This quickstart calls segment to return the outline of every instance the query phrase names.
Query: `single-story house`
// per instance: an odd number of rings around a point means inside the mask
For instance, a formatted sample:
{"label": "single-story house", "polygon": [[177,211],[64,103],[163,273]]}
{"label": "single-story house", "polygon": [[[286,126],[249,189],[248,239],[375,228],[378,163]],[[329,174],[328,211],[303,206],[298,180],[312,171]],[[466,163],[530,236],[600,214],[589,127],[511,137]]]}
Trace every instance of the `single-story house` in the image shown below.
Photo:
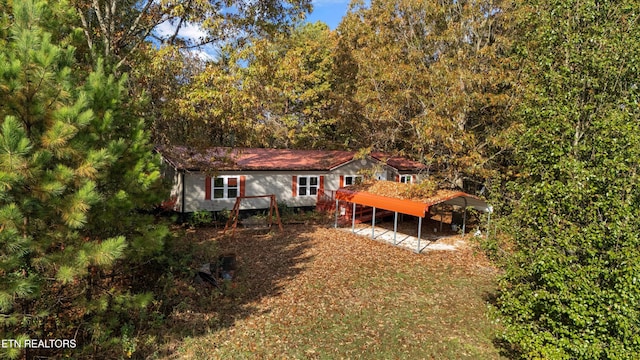
{"label": "single-story house", "polygon": [[[403,182],[418,182],[427,172],[427,165],[402,157],[385,155],[381,153],[373,153],[360,159],[353,151],[301,150],[256,148],[213,148],[197,150],[182,146],[156,147],[165,164],[165,174],[172,182],[171,200],[164,205],[178,212],[185,213],[200,211],[210,211],[231,210],[239,196],[276,195],[277,201],[286,203],[289,207],[311,207],[316,205],[318,197],[333,193],[337,189],[354,183],[368,171],[379,179]],[[266,198],[242,200],[241,209],[259,209],[268,208],[270,199]]]}

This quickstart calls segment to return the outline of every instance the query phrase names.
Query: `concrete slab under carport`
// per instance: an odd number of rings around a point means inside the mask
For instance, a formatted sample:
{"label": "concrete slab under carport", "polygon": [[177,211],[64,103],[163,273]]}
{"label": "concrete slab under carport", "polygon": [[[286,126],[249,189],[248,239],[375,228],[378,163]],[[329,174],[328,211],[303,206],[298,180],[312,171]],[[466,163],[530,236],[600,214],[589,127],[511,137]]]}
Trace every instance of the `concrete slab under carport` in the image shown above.
{"label": "concrete slab under carport", "polygon": [[[376,216],[376,209],[386,210],[394,213],[393,243],[397,246],[398,222],[398,215],[403,214],[418,217],[417,236],[415,243],[415,252],[420,254],[428,245],[424,247],[421,244],[422,237],[423,222],[429,212],[431,206],[442,204],[447,204],[461,206],[464,212],[463,218],[462,235],[466,234],[466,222],[467,208],[470,207],[489,213],[487,228],[490,228],[490,215],[493,211],[493,208],[483,200],[475,196],[458,191],[446,190],[437,191],[435,196],[428,199],[418,200],[414,200],[380,195],[366,191],[358,190],[349,187],[337,189],[335,197],[335,227],[338,228],[338,210],[340,201],[345,201],[352,204],[352,226],[351,231],[355,233],[356,215],[356,204],[372,207],[371,226],[371,238],[375,240]],[[440,228],[442,230],[442,215],[441,213]],[[408,236],[403,242],[410,239]]]}
{"label": "concrete slab under carport", "polygon": [[[420,238],[399,231],[394,234],[393,229],[389,229],[379,226],[372,227],[366,224],[359,224],[354,228],[337,228],[340,230],[362,236],[391,245],[401,247],[414,252],[420,253],[424,251],[454,251],[466,244],[461,235],[441,233],[425,234]],[[442,239],[446,239],[454,244],[443,243]]]}

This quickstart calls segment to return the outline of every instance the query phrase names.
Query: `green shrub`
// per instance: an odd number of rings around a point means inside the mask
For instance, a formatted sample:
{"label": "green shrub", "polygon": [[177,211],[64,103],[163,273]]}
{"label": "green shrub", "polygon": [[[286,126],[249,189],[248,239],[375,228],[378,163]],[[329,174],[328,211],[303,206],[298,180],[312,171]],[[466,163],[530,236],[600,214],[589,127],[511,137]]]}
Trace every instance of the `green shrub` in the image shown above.
{"label": "green shrub", "polygon": [[282,218],[291,216],[296,213],[295,212],[294,208],[290,207],[289,207],[287,203],[283,201],[278,201],[280,202],[277,202],[278,211],[280,215]]}
{"label": "green shrub", "polygon": [[202,210],[193,213],[190,215],[189,220],[188,222],[191,227],[199,227],[209,225],[213,222],[213,215],[211,212]]}
{"label": "green shrub", "polygon": [[497,303],[505,325],[502,337],[519,357],[532,359],[640,359],[640,171],[640,109],[638,105],[638,67],[640,60],[640,27],[628,18],[640,5],[637,0],[623,2],[592,2],[539,0],[532,3],[536,10],[536,16],[523,17],[527,23],[520,25],[531,30],[520,49],[524,89],[523,101],[516,115],[521,123],[519,133],[512,138],[516,176],[511,184],[515,194],[509,222],[502,230],[513,238],[515,251],[505,268]]}

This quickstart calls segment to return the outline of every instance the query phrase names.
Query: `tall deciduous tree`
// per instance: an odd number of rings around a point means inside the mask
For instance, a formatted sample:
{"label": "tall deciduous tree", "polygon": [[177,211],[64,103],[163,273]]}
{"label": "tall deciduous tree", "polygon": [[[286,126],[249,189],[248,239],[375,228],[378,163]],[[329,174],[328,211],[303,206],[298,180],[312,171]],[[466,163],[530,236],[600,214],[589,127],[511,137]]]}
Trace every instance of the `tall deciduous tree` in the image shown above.
{"label": "tall deciduous tree", "polygon": [[183,111],[176,102],[184,93],[194,89],[195,77],[201,74],[206,65],[201,59],[188,52],[184,52],[174,46],[165,46],[156,50],[151,44],[143,44],[144,50],[138,53],[135,62],[142,65],[132,68],[130,74],[135,80],[131,82],[136,89],[131,90],[149,99],[145,110],[145,117],[151,120],[149,124],[153,140],[157,144],[181,144],[188,143],[192,145],[211,135],[207,126],[208,122],[206,118],[200,118],[198,123],[191,118],[184,117]]}
{"label": "tall deciduous tree", "polygon": [[24,335],[30,338],[77,338],[79,347],[93,343],[97,348],[101,342],[117,334],[121,321],[135,318],[135,309],[150,302],[150,294],[119,293],[111,285],[125,275],[130,263],[144,259],[160,250],[168,230],[165,226],[154,224],[153,216],[143,214],[164,198],[160,180],[159,159],[154,156],[143,121],[135,117],[133,102],[127,101],[125,81],[106,74],[101,64],[87,76],[81,73],[73,74],[74,48],[55,45],[50,34],[39,26],[48,8],[45,2],[14,1],[11,16],[4,12],[1,22],[9,26],[0,51],[0,195],[0,322],[5,338],[17,338]]}
{"label": "tall deciduous tree", "polygon": [[330,112],[333,107],[333,52],[335,48],[335,36],[325,23],[318,23],[299,25],[290,36],[281,35],[273,39],[259,39],[238,55],[240,62],[246,62],[247,66],[239,69],[243,87],[251,93],[256,104],[254,119],[265,125],[266,142],[268,146],[299,148],[330,148],[336,146],[335,119]]}
{"label": "tall deciduous tree", "polygon": [[486,170],[496,166],[489,159],[495,148],[494,136],[506,125],[504,112],[508,105],[511,75],[501,63],[508,45],[504,20],[510,10],[507,3],[499,1],[435,1],[429,2],[409,0],[395,1],[378,0],[367,4],[356,2],[339,27],[340,39],[338,78],[343,79],[340,89],[351,97],[340,102],[344,120],[353,125],[361,123],[359,141],[363,145],[391,151],[400,151],[431,164],[443,179],[459,186],[464,176],[488,177]]}
{"label": "tall deciduous tree", "polygon": [[617,1],[536,0],[522,4],[523,15],[519,24],[529,34],[518,42],[519,60],[523,65],[522,87],[527,91],[519,114],[524,126],[514,141],[520,177],[510,185],[521,198],[511,204],[514,208],[509,227],[517,248],[503,279],[499,305],[506,321],[504,337],[516,352],[526,358],[571,359],[634,359],[640,354],[640,237],[638,233],[640,226],[640,118],[638,72],[640,68],[640,4],[637,0]]}
{"label": "tall deciduous tree", "polygon": [[335,39],[328,27],[321,23],[302,25],[292,30],[290,34],[256,38],[241,48],[228,47],[222,52],[219,60],[208,64],[202,72],[194,75],[181,88],[173,99],[167,99],[179,120],[171,130],[176,141],[213,145],[236,146],[299,147],[310,148],[336,146],[335,120],[332,116],[333,96],[333,61],[332,52]]}
{"label": "tall deciduous tree", "polygon": [[[80,18],[87,45],[93,55],[98,56],[114,61],[116,69],[126,63],[142,44],[152,37],[163,44],[193,47],[223,40],[236,39],[250,34],[269,33],[294,20],[300,19],[311,9],[310,0],[261,0],[257,1],[235,0],[231,1],[209,0],[172,1],[166,0],[70,0]],[[191,34],[195,28],[198,37],[180,37],[180,31],[186,28]],[[162,31],[157,27],[163,23],[166,29]]]}
{"label": "tall deciduous tree", "polygon": [[[240,42],[249,37],[279,33],[292,23],[301,19],[311,10],[311,0],[260,0],[256,1],[236,0],[229,1],[207,0],[174,1],[164,0],[64,0],[58,8],[73,9],[74,13],[63,19],[82,35],[81,42],[74,36],[74,45],[83,50],[79,54],[78,59],[91,67],[99,57],[105,61],[105,67],[114,74],[128,73],[130,77],[129,91],[133,98],[149,97],[145,116],[152,120],[153,140],[158,143],[182,142],[180,135],[174,138],[176,134],[184,134],[186,124],[205,130],[214,119],[199,123],[183,119],[172,101],[191,82],[192,70],[202,70],[206,61],[188,54],[195,53],[211,59],[213,50],[232,42]],[[205,45],[209,53],[204,53]],[[182,71],[183,67],[190,70]]]}

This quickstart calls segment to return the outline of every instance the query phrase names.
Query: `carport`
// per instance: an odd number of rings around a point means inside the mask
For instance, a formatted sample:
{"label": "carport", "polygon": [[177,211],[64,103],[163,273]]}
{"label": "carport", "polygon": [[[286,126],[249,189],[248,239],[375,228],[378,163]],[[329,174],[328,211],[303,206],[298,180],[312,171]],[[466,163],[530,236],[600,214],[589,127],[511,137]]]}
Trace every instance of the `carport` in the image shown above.
{"label": "carport", "polygon": [[[444,190],[440,190],[433,196],[424,200],[415,200],[403,199],[379,195],[364,191],[352,190],[348,188],[341,188],[336,191],[335,199],[336,203],[336,209],[339,208],[339,201],[344,201],[352,204],[353,208],[352,213],[352,232],[355,233],[356,213],[356,205],[368,206],[373,208],[373,214],[371,222],[372,229],[371,236],[373,240],[375,235],[376,209],[380,209],[394,212],[394,245],[396,245],[398,221],[398,214],[406,214],[418,217],[418,244],[415,252],[420,253],[420,245],[422,222],[429,212],[429,207],[440,204],[445,204],[458,206],[463,208],[463,217],[462,232],[465,233],[466,229],[467,208],[473,208],[479,211],[488,213],[488,220],[487,229],[489,229],[490,221],[490,215],[493,211],[492,207],[483,200],[477,197],[463,192]],[[338,211],[336,210],[335,215],[335,227],[338,228]]]}

